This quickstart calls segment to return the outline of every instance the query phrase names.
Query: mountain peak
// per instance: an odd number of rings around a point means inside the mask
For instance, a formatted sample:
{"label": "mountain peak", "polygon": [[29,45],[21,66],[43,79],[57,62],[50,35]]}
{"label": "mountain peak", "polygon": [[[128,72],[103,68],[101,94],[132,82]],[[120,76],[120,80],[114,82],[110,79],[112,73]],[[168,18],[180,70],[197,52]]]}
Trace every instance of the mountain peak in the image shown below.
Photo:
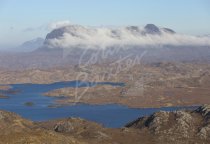
{"label": "mountain peak", "polygon": [[160,30],[156,25],[152,24],[147,24],[144,28],[146,32],[146,33],[151,34],[161,34],[161,31]]}

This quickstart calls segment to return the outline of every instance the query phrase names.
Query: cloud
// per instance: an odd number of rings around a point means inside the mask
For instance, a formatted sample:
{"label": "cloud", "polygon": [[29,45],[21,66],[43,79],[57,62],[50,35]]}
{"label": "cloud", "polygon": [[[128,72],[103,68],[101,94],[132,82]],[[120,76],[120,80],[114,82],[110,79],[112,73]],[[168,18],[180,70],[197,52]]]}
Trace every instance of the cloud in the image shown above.
{"label": "cloud", "polygon": [[[64,21],[53,24],[53,28],[60,28],[62,35],[52,39],[48,39],[47,42],[50,47],[70,48],[74,47],[91,48],[105,48],[115,46],[125,47],[134,46],[144,46],[151,45],[149,46],[166,45],[173,45],[177,46],[181,45],[181,46],[185,45],[202,46],[210,46],[210,37],[206,36],[202,37],[180,34],[173,34],[166,32],[160,28],[161,34],[146,34],[144,27],[120,27],[116,28],[102,27],[86,27],[78,25],[70,25],[70,21]],[[56,33],[51,32],[54,36]]]}
{"label": "cloud", "polygon": [[28,27],[22,30],[24,32],[29,32],[40,31],[44,31],[42,30],[47,31],[53,31],[51,30],[59,28],[70,25],[72,23],[70,21],[66,20],[65,21],[61,21],[53,22],[48,24],[44,24],[37,27]]}
{"label": "cloud", "polygon": [[52,30],[55,29],[59,28],[73,24],[68,20],[63,20],[65,21],[61,21],[53,22],[48,25],[48,29]]}

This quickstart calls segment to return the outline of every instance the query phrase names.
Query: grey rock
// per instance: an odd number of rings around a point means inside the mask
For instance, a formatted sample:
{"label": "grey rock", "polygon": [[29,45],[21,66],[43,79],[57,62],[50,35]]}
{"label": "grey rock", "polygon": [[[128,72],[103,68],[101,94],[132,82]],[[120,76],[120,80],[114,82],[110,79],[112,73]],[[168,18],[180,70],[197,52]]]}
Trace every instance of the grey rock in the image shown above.
{"label": "grey rock", "polygon": [[57,132],[71,132],[75,129],[74,128],[71,122],[67,121],[65,122],[61,122],[55,125],[54,130]]}
{"label": "grey rock", "polygon": [[209,119],[210,109],[210,105],[203,105],[195,110],[189,111],[182,110],[178,111],[170,112],[162,112],[164,111],[154,113],[154,114],[148,117],[142,117],[125,126],[129,129],[130,128],[131,128],[143,130],[144,129],[148,130],[150,134],[157,137],[157,141],[159,141],[167,143],[172,143],[173,140],[177,143],[195,143],[196,141],[200,141],[197,143],[208,143],[210,139],[210,123]]}
{"label": "grey rock", "polygon": [[201,115],[205,117],[205,118],[209,118],[210,116],[210,105],[209,105],[206,104],[202,106],[197,109],[196,108],[196,112],[201,113],[199,114],[203,114]]}
{"label": "grey rock", "polygon": [[147,24],[144,28],[146,32],[146,33],[151,34],[161,34],[161,31],[160,30],[156,25],[152,24]]}

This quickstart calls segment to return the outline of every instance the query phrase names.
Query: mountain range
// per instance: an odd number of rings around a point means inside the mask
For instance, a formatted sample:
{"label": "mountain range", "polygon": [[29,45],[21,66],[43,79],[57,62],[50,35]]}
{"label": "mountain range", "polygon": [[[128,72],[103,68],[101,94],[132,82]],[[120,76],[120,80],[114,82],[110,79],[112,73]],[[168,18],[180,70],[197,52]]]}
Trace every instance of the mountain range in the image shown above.
{"label": "mountain range", "polygon": [[38,38],[34,40],[26,42],[19,47],[26,53],[0,53],[0,66],[3,68],[15,69],[32,68],[46,68],[58,66],[75,65],[87,62],[95,55],[97,55],[97,63],[111,62],[118,60],[123,57],[128,57],[131,59],[138,57],[142,58],[142,61],[148,63],[154,62],[171,61],[210,61],[210,40],[209,36],[202,36],[202,37],[179,34],[169,28],[159,27],[153,24],[147,24],[145,27],[131,26],[113,28],[101,27],[87,27],[79,25],[70,25],[58,28],[53,30],[47,34],[45,40]]}

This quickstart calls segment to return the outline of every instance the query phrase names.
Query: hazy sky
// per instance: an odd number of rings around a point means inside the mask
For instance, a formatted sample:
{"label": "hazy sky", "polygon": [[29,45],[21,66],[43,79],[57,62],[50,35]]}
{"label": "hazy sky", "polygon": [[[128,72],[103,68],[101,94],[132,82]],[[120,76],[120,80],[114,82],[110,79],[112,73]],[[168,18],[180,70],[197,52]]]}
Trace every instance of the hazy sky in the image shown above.
{"label": "hazy sky", "polygon": [[148,23],[153,23],[159,26],[167,27],[171,28],[180,33],[183,33],[197,35],[210,34],[210,0],[139,0],[0,0],[0,45],[17,44],[21,43],[24,41],[35,38],[39,36],[44,37],[50,30],[48,27],[49,24],[57,21],[69,20],[73,23],[91,26],[110,26],[137,25],[142,26]]}

